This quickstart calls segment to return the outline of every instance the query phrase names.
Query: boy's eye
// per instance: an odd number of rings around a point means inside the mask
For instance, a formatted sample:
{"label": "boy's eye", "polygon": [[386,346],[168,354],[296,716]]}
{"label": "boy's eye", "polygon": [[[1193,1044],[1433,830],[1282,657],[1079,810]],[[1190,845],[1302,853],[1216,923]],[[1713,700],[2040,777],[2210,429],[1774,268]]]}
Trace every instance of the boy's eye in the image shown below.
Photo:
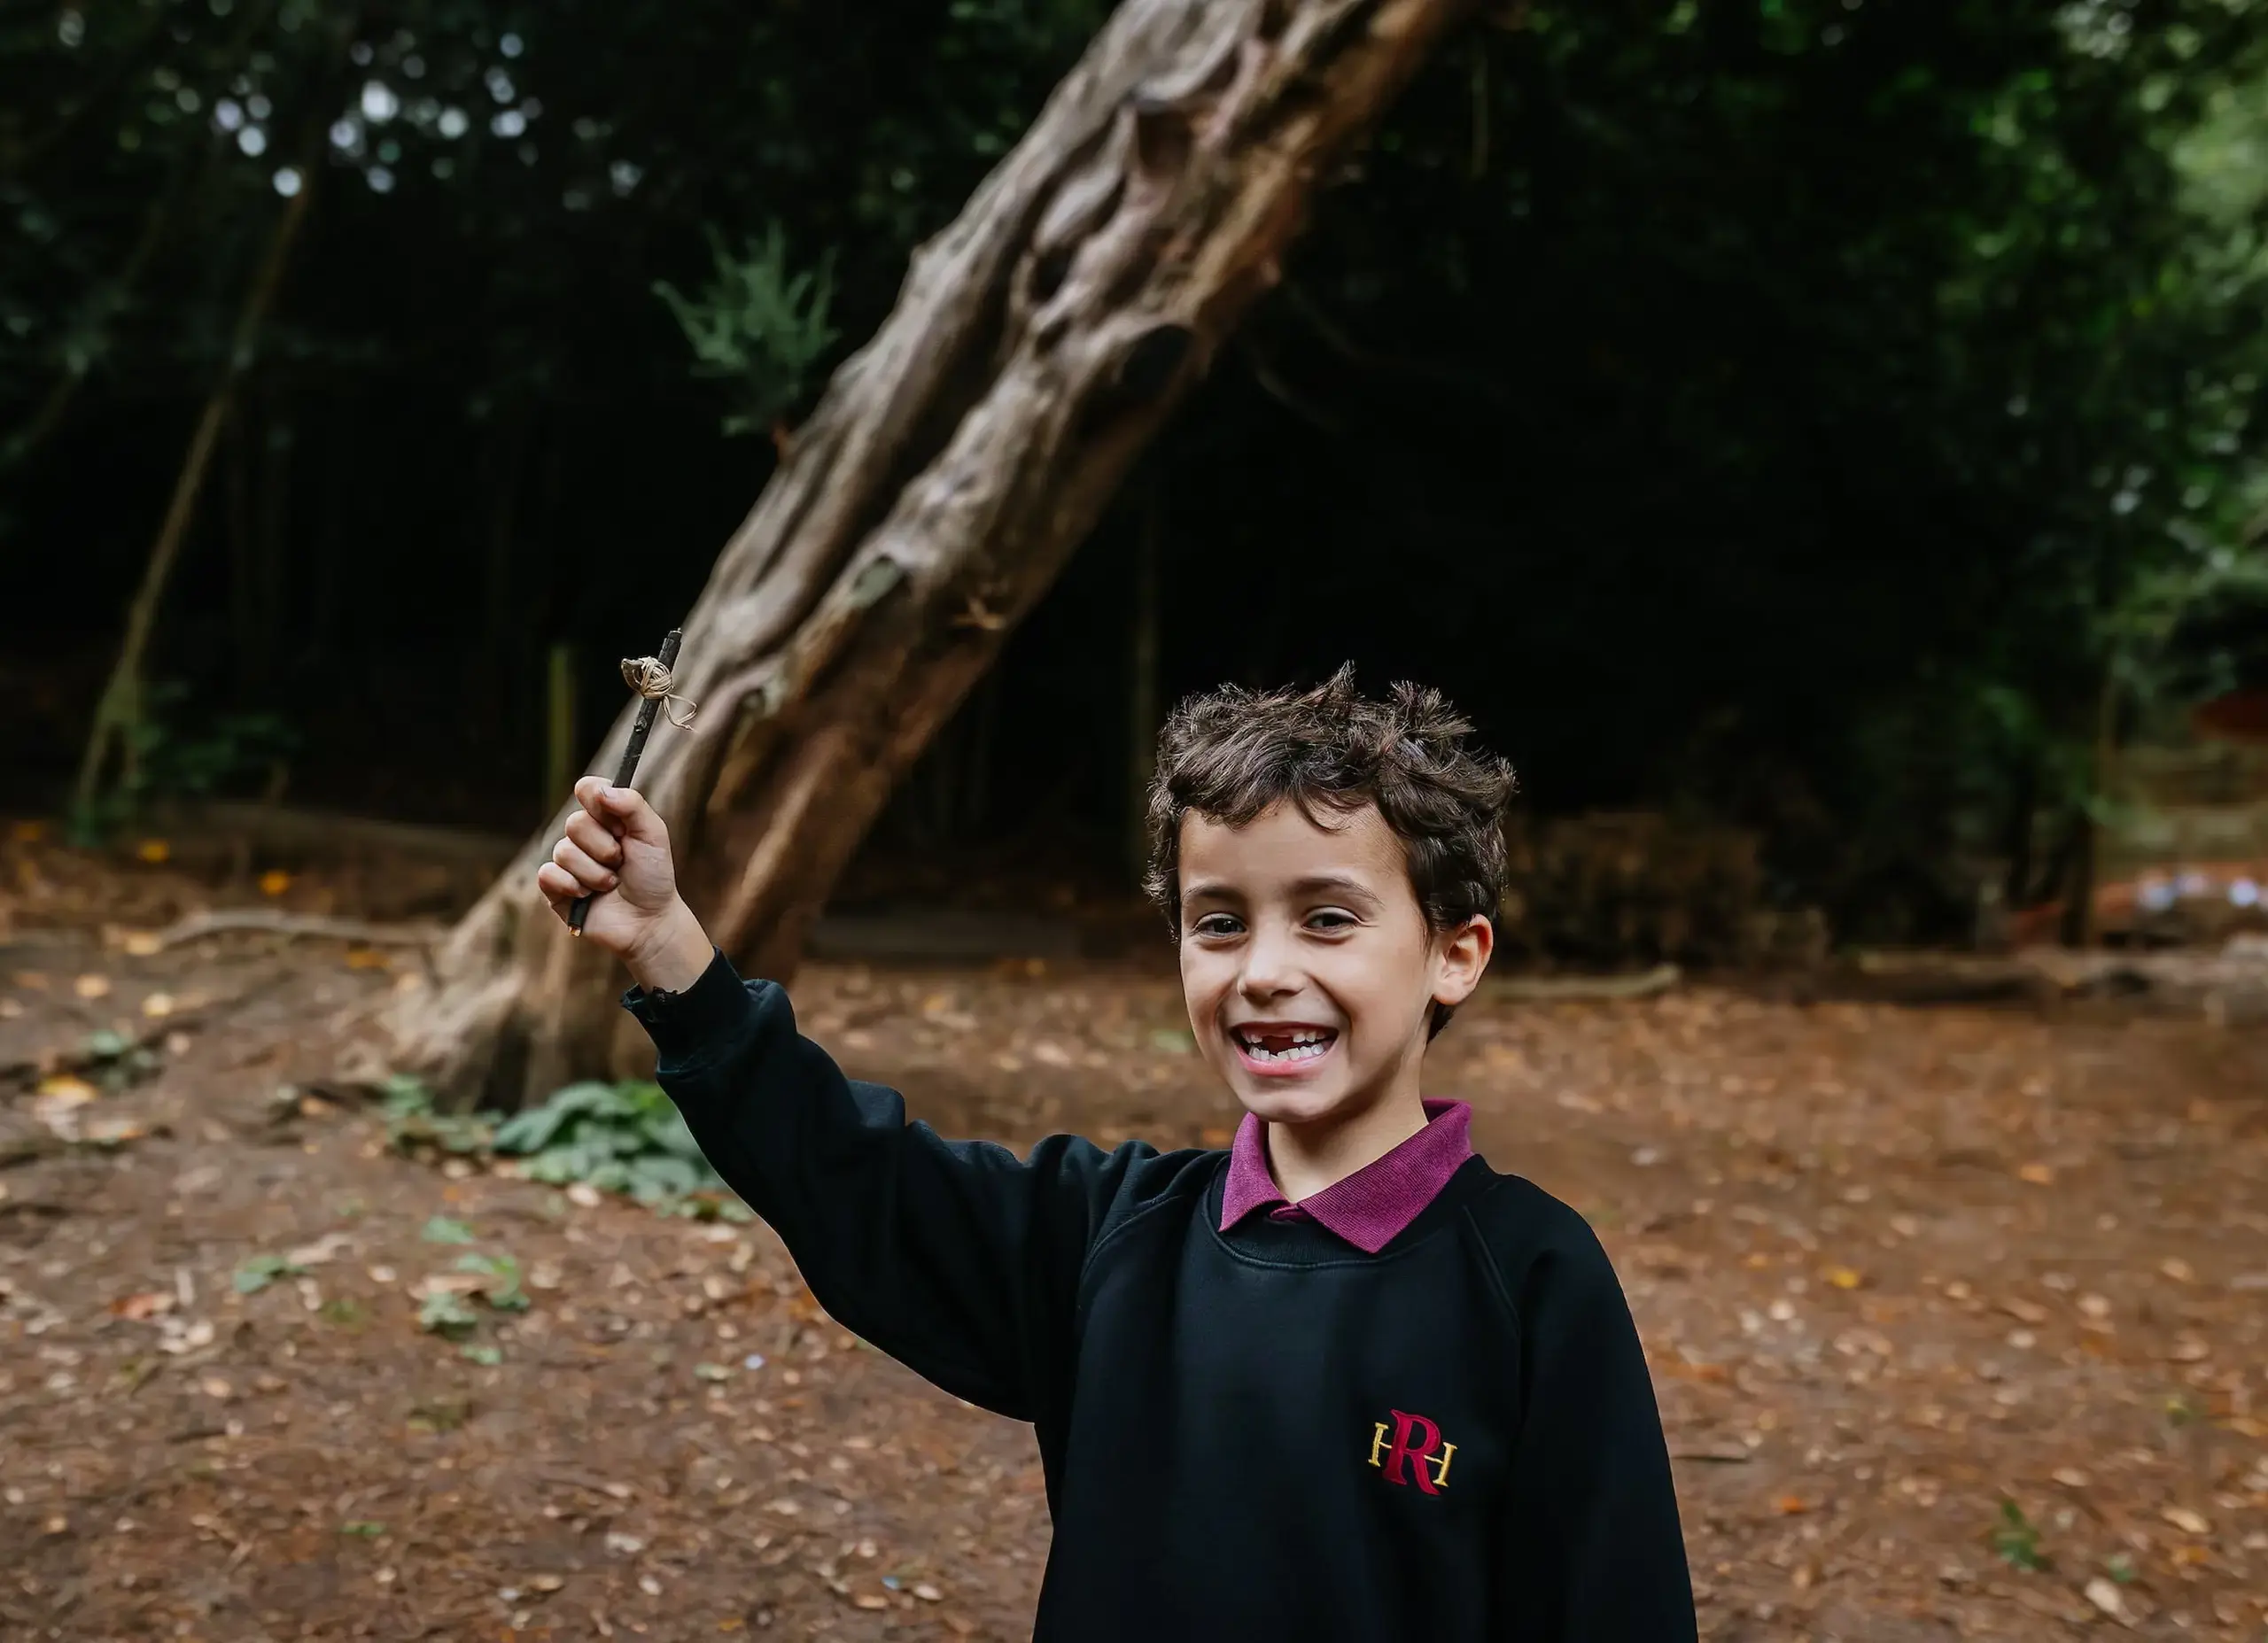
{"label": "boy's eye", "polygon": [[1328,929],[1350,927],[1357,922],[1352,915],[1340,910],[1329,909],[1317,911],[1310,916],[1309,924]]}
{"label": "boy's eye", "polygon": [[1195,921],[1192,929],[1198,935],[1223,936],[1237,934],[1239,927],[1238,922],[1231,915],[1216,912],[1203,916]]}

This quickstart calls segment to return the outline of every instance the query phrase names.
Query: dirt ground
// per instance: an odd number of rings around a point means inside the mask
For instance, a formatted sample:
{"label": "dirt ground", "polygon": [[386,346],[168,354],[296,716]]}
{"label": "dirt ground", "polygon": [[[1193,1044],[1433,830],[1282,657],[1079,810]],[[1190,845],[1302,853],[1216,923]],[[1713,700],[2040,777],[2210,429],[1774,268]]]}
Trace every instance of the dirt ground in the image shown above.
{"label": "dirt ground", "polygon": [[[405,951],[238,934],[146,951],[188,892],[158,875],[113,875],[19,841],[0,862],[19,911],[0,949],[0,1634],[11,1638],[703,1638],[744,1631],[854,1639],[1026,1637],[1049,1531],[1029,1432],[937,1393],[826,1321],[762,1227],[697,1222],[477,1167],[403,1159],[338,1068],[370,1005],[417,973]],[[1675,1461],[1705,1636],[1721,1640],[2044,1639],[2092,1627],[2148,1637],[2262,1639],[2268,1628],[2268,1031],[2181,1020],[1784,1001],[1705,986],[1636,1002],[1474,1006],[1437,1047],[1431,1091],[1472,1101],[1480,1149],[1581,1208],[1606,1238],[1646,1338]],[[1220,1144],[1233,1114],[1187,1048],[1163,955],[1154,969],[811,970],[796,989],[805,1028],[942,1128],[1025,1143],[1051,1129]],[[416,1287],[466,1253],[449,1222],[525,1273],[528,1310],[486,1314],[469,1344],[421,1331]],[[114,1054],[89,1064],[89,1035],[107,1030],[143,1047],[138,1077]]]}

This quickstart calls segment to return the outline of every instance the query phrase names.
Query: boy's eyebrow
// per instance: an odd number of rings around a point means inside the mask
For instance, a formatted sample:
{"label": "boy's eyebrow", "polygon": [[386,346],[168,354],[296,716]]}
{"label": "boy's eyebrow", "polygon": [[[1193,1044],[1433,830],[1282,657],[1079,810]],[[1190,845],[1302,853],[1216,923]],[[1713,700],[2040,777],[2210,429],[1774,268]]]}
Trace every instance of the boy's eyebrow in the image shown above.
{"label": "boy's eyebrow", "polygon": [[1332,874],[1309,876],[1296,880],[1289,887],[1296,895],[1309,895],[1332,893],[1348,895],[1366,901],[1375,899],[1373,893],[1364,883],[1350,876]]}
{"label": "boy's eyebrow", "polygon": [[[1287,887],[1292,895],[1337,894],[1374,903],[1376,894],[1359,880],[1348,875],[1321,874],[1304,877],[1293,881]],[[1200,880],[1187,887],[1182,895],[1184,901],[1192,902],[1208,899],[1239,900],[1244,897],[1243,890],[1231,882],[1217,880]]]}

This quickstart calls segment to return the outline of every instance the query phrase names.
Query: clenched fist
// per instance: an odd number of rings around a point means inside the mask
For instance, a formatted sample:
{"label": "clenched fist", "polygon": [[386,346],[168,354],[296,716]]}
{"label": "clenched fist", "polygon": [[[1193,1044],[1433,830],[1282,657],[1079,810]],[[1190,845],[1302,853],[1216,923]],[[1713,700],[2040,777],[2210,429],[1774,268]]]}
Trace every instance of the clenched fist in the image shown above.
{"label": "clenched fist", "polygon": [[584,925],[584,938],[623,958],[636,981],[649,989],[682,990],[698,978],[711,958],[711,941],[678,893],[667,827],[641,794],[594,775],[579,780],[573,793],[580,808],[571,813],[549,861],[537,871],[537,886],[563,923],[574,901],[586,893],[594,897]]}

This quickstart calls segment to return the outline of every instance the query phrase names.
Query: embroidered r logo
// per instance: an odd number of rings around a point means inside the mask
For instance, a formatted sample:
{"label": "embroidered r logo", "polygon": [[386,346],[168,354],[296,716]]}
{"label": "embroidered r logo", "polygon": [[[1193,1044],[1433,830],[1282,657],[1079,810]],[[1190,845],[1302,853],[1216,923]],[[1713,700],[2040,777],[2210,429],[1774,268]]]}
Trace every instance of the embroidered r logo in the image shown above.
{"label": "embroidered r logo", "polygon": [[[1437,1424],[1424,1416],[1391,1409],[1392,1436],[1387,1422],[1375,1422],[1369,1463],[1382,1469],[1387,1482],[1406,1487],[1410,1478],[1405,1476],[1406,1461],[1418,1489],[1428,1494],[1438,1494],[1445,1485],[1456,1445],[1443,1442]],[[1430,1461],[1433,1469],[1430,1476],[1426,1466]]]}

